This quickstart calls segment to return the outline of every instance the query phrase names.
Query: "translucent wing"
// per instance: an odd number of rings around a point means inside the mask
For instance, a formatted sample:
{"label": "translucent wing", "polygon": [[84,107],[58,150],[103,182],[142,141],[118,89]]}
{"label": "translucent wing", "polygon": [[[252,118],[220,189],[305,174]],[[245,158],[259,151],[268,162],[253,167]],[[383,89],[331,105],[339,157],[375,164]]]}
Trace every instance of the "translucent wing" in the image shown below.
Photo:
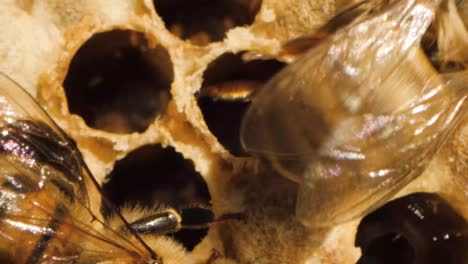
{"label": "translucent wing", "polygon": [[275,76],[261,91],[244,117],[241,133],[241,140],[246,150],[267,158],[282,175],[300,184],[296,212],[302,223],[311,226],[324,226],[343,222],[358,216],[375,207],[421,173],[428,162],[457,124],[466,108],[466,72],[448,76],[438,76],[417,46],[433,17],[439,2],[430,0],[415,0],[410,1],[391,1],[388,7],[371,14],[365,19],[341,30]]}
{"label": "translucent wing", "polygon": [[137,240],[130,236],[124,237],[104,224],[99,208],[101,198],[99,189],[83,161],[79,152],[73,144],[28,94],[5,75],[0,74],[0,259],[7,258],[16,263],[95,263],[109,260],[128,263],[145,263],[152,257]]}

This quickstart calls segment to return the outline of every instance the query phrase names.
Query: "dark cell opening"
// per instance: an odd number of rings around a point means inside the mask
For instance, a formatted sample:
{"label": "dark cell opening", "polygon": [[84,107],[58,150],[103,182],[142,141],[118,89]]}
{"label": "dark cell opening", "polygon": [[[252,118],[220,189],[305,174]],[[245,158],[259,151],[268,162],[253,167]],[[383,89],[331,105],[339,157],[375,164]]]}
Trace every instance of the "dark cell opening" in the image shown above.
{"label": "dark cell opening", "polygon": [[[462,58],[454,59],[453,55],[457,53],[453,40],[449,41],[445,40],[445,38],[457,35],[457,29],[453,27],[448,27],[444,22],[443,24],[444,19],[436,19],[428,29],[423,36],[421,43],[422,50],[423,50],[436,70],[442,73],[448,73],[452,72],[463,71],[467,69],[467,66],[465,62]],[[449,12],[449,1],[445,1],[439,6],[437,17],[441,17],[447,15]],[[451,48],[455,50],[450,50],[450,59],[440,55],[442,55],[447,47],[443,48],[440,44],[444,45],[448,43],[453,47]],[[461,14],[463,7],[462,1],[455,1],[457,10]],[[443,31],[445,36],[439,36],[439,31]]]}
{"label": "dark cell opening", "polygon": [[240,54],[226,53],[208,65],[203,77],[202,87],[198,95],[198,104],[203,114],[206,123],[209,129],[222,145],[231,153],[236,156],[245,156],[247,155],[242,148],[240,141],[240,129],[242,118],[250,103],[249,98],[243,96],[245,91],[260,89],[263,84],[272,77],[287,64],[274,60],[256,60],[247,62],[243,61]]}
{"label": "dark cell opening", "polygon": [[5,255],[7,254],[1,253],[0,254],[0,263],[7,264],[14,264],[14,259],[13,259],[9,256]]}
{"label": "dark cell opening", "polygon": [[207,209],[198,207],[199,208],[187,208],[181,211],[182,223],[183,226],[194,227],[204,225],[207,223],[212,223],[215,219],[215,217],[212,211]]}
{"label": "dark cell opening", "polygon": [[196,45],[204,46],[214,41],[219,41],[223,39],[228,30],[237,26],[245,26],[253,23],[255,17],[261,6],[262,0],[219,0],[215,1],[211,0],[154,0],[154,5],[157,12],[163,20],[167,28],[175,35]]}
{"label": "dark cell opening", "polygon": [[399,234],[389,233],[373,240],[362,256],[356,264],[393,264],[397,263],[402,264],[412,264],[414,256],[413,248],[405,238]]}
{"label": "dark cell opening", "polygon": [[[130,153],[123,159],[115,163],[114,169],[108,176],[109,181],[103,185],[103,193],[118,207],[130,204],[135,204],[147,207],[169,206],[179,211],[184,208],[191,206],[200,205],[206,206],[210,204],[210,196],[207,186],[200,174],[195,171],[193,163],[185,159],[171,147],[164,148],[159,145],[146,145]],[[191,251],[201,240],[207,233],[208,229],[203,229],[187,230],[183,229],[171,235],[185,246]],[[199,217],[206,219],[205,214]]]}
{"label": "dark cell opening", "polygon": [[438,264],[443,263],[447,264],[468,263],[468,222],[460,215],[444,200],[436,194],[426,193],[415,193],[389,202],[377,210],[365,216],[359,225],[355,243],[361,248],[363,254],[358,264],[396,263],[409,264]]}
{"label": "dark cell opening", "polygon": [[170,99],[170,86],[173,79],[173,70],[169,55],[162,46],[154,46],[145,38],[144,34],[129,30],[114,30],[95,35],[82,45],[73,58],[63,85],[65,90],[70,112],[81,116],[90,127],[114,133],[128,133],[145,131],[158,115],[163,113]]}

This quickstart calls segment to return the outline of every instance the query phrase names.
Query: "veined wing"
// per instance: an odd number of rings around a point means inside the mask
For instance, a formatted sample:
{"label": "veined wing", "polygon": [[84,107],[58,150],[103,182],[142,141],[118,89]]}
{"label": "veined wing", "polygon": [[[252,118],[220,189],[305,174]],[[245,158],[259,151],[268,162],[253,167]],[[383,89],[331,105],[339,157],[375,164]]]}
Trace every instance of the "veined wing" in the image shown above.
{"label": "veined wing", "polygon": [[[152,257],[149,252],[133,236],[124,237],[106,225],[96,206],[91,209],[91,205],[100,204],[101,197],[99,187],[85,165],[79,152],[74,145],[27,92],[3,74],[0,75],[0,248],[3,253],[10,256],[16,263],[65,263],[76,258],[72,263],[95,263],[94,260],[125,259],[130,263],[142,262]],[[111,207],[104,203],[104,207]]]}
{"label": "veined wing", "polygon": [[[437,74],[419,48],[419,42],[432,20],[439,3],[434,0],[412,0],[406,1],[392,1],[384,8],[339,31],[278,74],[260,91],[244,118],[241,132],[242,142],[246,150],[267,158],[282,175],[300,184],[296,213],[303,223],[310,226],[330,225],[348,220],[362,214],[376,206],[419,174],[456,125],[465,108],[466,88],[462,83],[447,80]],[[462,73],[452,78],[466,80],[466,75]]]}
{"label": "veined wing", "polygon": [[[304,132],[310,127],[325,130],[326,124],[347,115],[363,110],[364,102],[374,100],[377,109],[385,103],[402,104],[387,99],[378,101],[368,95],[372,94],[391,94],[387,85],[389,76],[399,69],[403,62],[410,64],[410,56],[431,21],[437,5],[430,0],[417,4],[412,1],[398,1],[393,8],[351,27],[339,31],[325,42],[312,49],[296,62],[289,65],[269,81],[253,100],[252,105],[245,116],[242,128],[242,141],[246,149],[254,153],[271,153],[282,156],[310,154],[320,142],[319,137],[314,143],[311,137],[319,133],[318,129]],[[404,91],[398,93],[413,93],[414,86],[399,88]],[[422,69],[414,78],[427,78],[426,70]],[[393,76],[393,81],[397,80],[397,76]],[[327,134],[327,130],[319,132]],[[279,137],[284,141],[278,142]],[[287,123],[276,122],[280,120]],[[403,98],[406,102],[409,98]]]}
{"label": "veined wing", "polygon": [[468,107],[468,71],[440,76],[435,76],[426,83],[418,99],[408,105],[403,106],[388,114],[380,114],[368,113],[345,120],[332,133],[306,168],[303,175],[303,183],[300,187],[297,202],[298,217],[311,225],[326,225],[350,220],[376,208],[422,173],[430,161],[467,113]]}
{"label": "veined wing", "polygon": [[129,242],[114,231],[95,219],[77,200],[73,201],[63,193],[55,182],[56,176],[61,177],[61,173],[48,167],[48,178],[44,179],[34,171],[17,164],[9,157],[2,156],[0,160],[0,179],[2,183],[0,187],[0,253],[13,263],[96,263],[108,260],[125,263],[145,263],[143,258]]}

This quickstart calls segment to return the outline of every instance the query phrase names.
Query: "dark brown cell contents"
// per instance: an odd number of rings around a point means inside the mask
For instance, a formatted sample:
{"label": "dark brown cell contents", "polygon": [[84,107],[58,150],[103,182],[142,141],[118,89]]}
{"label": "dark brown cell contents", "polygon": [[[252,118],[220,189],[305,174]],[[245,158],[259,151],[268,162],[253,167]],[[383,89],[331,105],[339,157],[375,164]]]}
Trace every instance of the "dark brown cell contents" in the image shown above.
{"label": "dark brown cell contents", "polygon": [[287,64],[274,60],[255,60],[247,62],[242,60],[242,54],[238,54],[226,53],[221,56],[209,64],[203,76],[202,88],[198,94],[198,104],[203,114],[204,119],[209,129],[222,145],[232,154],[236,156],[247,156],[246,152],[242,148],[240,141],[240,129],[241,123],[244,113],[250,104],[249,89],[259,89],[263,86],[262,85],[283,68]]}
{"label": "dark brown cell contents", "polygon": [[357,264],[388,264],[392,263],[407,264],[457,264],[468,263],[468,222],[454,210],[446,201],[436,194],[428,193],[414,193],[389,202],[379,209],[363,218],[359,226],[355,244],[361,248],[363,254]]}
{"label": "dark brown cell contents", "polygon": [[157,116],[163,113],[171,98],[170,87],[173,77],[172,63],[166,50],[161,46],[151,44],[142,33],[129,30],[115,30],[107,32],[96,34],[83,44],[74,56],[63,84],[64,86],[70,112],[79,115],[84,119],[88,126],[110,132],[121,133],[144,132]]}
{"label": "dark brown cell contents", "polygon": [[[163,208],[169,206],[179,211],[185,207],[201,205],[209,207],[211,198],[207,186],[200,174],[195,171],[193,163],[185,159],[171,147],[164,148],[159,145],[145,145],[128,154],[125,158],[115,163],[114,169],[107,177],[109,181],[103,185],[103,192],[106,197],[118,207],[129,205],[137,205],[145,207],[155,208],[159,207]],[[196,246],[207,233],[207,229],[192,230],[183,229],[171,235],[185,246],[189,250]],[[201,217],[206,218],[203,214]]]}
{"label": "dark brown cell contents", "polygon": [[184,40],[188,40],[193,44],[203,46],[215,41],[219,41],[223,39],[228,30],[237,26],[245,26],[252,23],[262,4],[262,0],[219,0],[215,1],[211,0],[158,0],[153,2],[157,13],[163,20],[167,29],[177,36]]}

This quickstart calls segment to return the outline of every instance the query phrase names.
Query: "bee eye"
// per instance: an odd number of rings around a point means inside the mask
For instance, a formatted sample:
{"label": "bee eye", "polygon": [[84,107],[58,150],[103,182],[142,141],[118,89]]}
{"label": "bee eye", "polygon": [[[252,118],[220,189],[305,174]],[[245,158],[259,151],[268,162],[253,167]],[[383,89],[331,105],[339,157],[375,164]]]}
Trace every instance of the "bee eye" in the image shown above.
{"label": "bee eye", "polygon": [[110,132],[119,133],[144,132],[159,114],[163,114],[171,98],[170,87],[173,77],[173,66],[168,53],[161,45],[152,45],[150,40],[142,33],[129,30],[115,30],[96,34],[83,44],[74,56],[63,84],[66,93],[70,112],[79,115],[84,119],[88,126]]}
{"label": "bee eye", "polygon": [[468,260],[468,223],[444,200],[436,194],[426,193],[416,193],[393,200],[367,216],[361,221],[356,238],[356,245],[361,247],[363,255],[357,264],[382,263],[424,263],[428,264],[445,263],[449,264],[464,263]]}

